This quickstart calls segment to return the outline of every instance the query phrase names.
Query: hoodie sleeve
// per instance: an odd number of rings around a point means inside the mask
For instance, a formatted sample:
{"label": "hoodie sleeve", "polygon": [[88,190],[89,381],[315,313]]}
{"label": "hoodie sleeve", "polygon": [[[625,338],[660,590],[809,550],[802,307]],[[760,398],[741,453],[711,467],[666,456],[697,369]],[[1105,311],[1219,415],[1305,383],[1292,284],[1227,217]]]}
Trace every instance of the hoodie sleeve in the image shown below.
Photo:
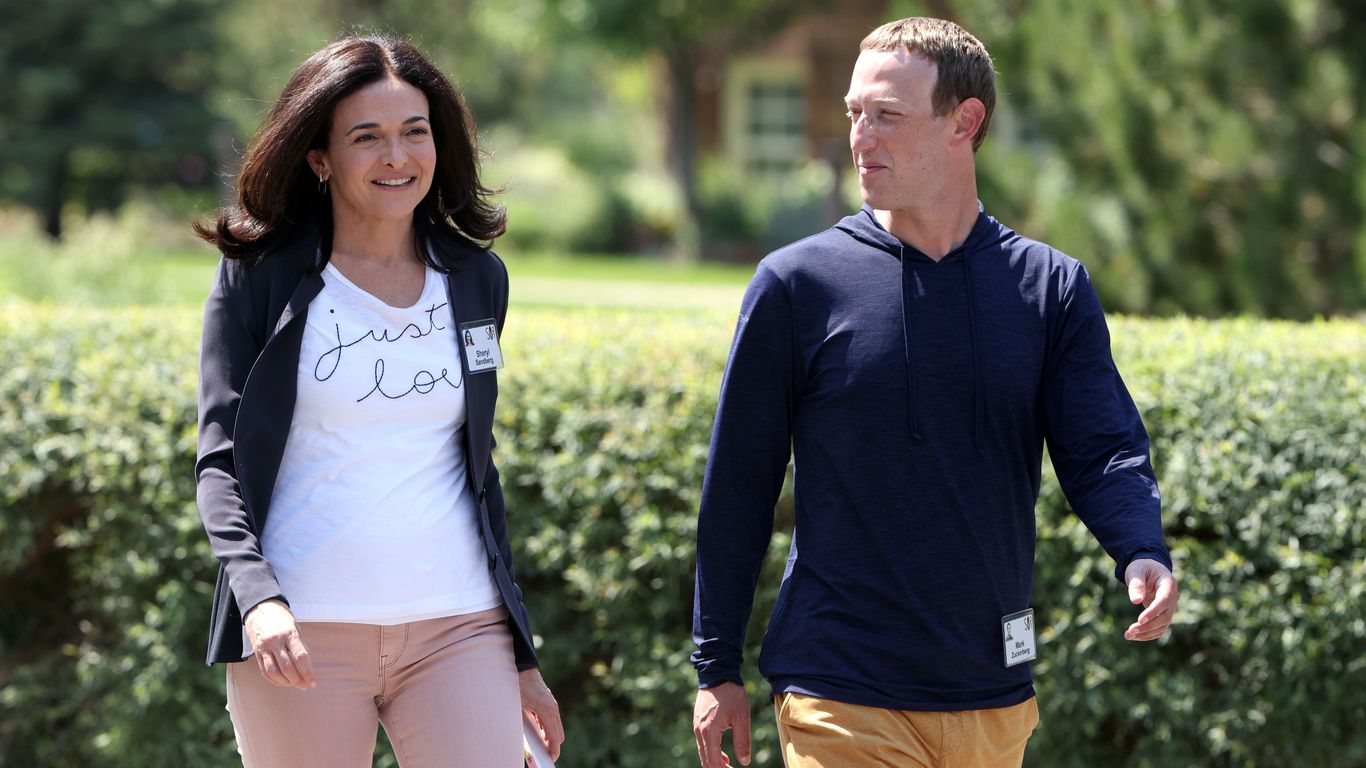
{"label": "hoodie sleeve", "polygon": [[1076,262],[1061,287],[1059,317],[1047,370],[1044,405],[1049,453],[1064,493],[1073,509],[1116,563],[1116,577],[1122,580],[1127,565],[1139,555],[1157,560],[1170,568],[1172,563],[1162,535],[1160,494],[1149,454],[1149,440],[1139,414],[1112,359],[1109,334],[1099,300],[1084,267]]}
{"label": "hoodie sleeve", "polygon": [[768,266],[761,263],[744,297],[719,398],[699,511],[693,633],[697,649],[691,657],[703,689],[727,682],[741,682],[740,670],[746,629],[759,573],[771,537],[775,506],[782,487],[791,450],[792,424],[800,371],[794,351],[792,303],[786,286]]}

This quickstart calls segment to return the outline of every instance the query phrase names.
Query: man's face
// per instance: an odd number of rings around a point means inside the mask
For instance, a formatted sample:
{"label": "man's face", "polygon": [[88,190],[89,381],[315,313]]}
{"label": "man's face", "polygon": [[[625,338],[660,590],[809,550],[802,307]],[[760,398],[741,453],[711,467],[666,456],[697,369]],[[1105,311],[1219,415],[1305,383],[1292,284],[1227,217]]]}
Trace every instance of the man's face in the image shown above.
{"label": "man's face", "polygon": [[938,117],[933,114],[932,93],[938,77],[937,65],[922,57],[904,50],[862,52],[855,65],[846,104],[851,121],[850,144],[864,201],[876,210],[905,211],[916,209],[932,201],[944,182],[945,167],[953,131],[952,114]]}

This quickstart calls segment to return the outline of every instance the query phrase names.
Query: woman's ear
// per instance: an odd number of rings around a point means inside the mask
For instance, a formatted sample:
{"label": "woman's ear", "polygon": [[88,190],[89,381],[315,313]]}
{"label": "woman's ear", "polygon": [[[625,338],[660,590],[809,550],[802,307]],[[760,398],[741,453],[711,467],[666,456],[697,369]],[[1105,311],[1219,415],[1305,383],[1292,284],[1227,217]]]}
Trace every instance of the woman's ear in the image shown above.
{"label": "woman's ear", "polygon": [[318,149],[314,149],[307,153],[307,161],[315,174],[321,179],[325,179],[330,177],[330,172],[327,168],[325,154],[324,150]]}

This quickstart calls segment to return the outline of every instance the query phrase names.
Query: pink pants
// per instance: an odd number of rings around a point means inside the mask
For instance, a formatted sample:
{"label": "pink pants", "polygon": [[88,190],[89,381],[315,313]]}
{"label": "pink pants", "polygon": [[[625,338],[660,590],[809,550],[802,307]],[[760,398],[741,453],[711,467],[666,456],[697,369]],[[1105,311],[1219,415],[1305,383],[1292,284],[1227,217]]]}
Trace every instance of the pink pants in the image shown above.
{"label": "pink pants", "polygon": [[506,608],[501,606],[477,613],[389,626],[344,623],[300,622],[300,632],[316,670],[318,685],[307,691],[274,685],[264,680],[254,659],[228,665],[227,682],[228,707],[245,768],[370,767],[377,736],[376,723],[382,723],[401,765],[405,768],[452,766],[475,768],[516,768],[523,765],[520,695]]}

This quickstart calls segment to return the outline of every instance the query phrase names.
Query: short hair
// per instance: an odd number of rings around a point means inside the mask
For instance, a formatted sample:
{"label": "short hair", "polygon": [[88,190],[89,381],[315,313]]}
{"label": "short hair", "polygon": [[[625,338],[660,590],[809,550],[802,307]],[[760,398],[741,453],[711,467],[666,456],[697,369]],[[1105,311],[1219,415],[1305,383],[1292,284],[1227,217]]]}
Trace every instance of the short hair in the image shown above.
{"label": "short hair", "polygon": [[[307,161],[308,151],[326,148],[334,110],[341,100],[370,84],[395,77],[421,90],[427,98],[436,157],[432,186],[415,211],[415,227],[419,238],[434,229],[452,230],[474,240],[489,241],[503,233],[507,224],[504,210],[490,201],[494,191],[482,185],[478,172],[477,134],[472,116],[457,89],[411,43],[392,37],[376,35],[344,37],[314,53],[298,67],[249,145],[236,179],[237,205],[221,210],[215,226],[194,225],[195,231],[229,258],[256,258],[278,238],[290,238],[305,226],[315,226],[322,241],[324,258],[330,253],[331,201],[320,193],[318,180]],[[424,248],[417,251],[426,260]]]}
{"label": "short hair", "polygon": [[860,44],[860,51],[893,51],[903,49],[926,58],[937,66],[937,79],[932,96],[933,113],[937,116],[948,115],[962,100],[975,97],[985,105],[985,116],[973,140],[974,152],[980,147],[986,136],[996,100],[994,67],[984,45],[959,25],[947,20],[923,17],[910,17],[884,24],[865,37]]}

